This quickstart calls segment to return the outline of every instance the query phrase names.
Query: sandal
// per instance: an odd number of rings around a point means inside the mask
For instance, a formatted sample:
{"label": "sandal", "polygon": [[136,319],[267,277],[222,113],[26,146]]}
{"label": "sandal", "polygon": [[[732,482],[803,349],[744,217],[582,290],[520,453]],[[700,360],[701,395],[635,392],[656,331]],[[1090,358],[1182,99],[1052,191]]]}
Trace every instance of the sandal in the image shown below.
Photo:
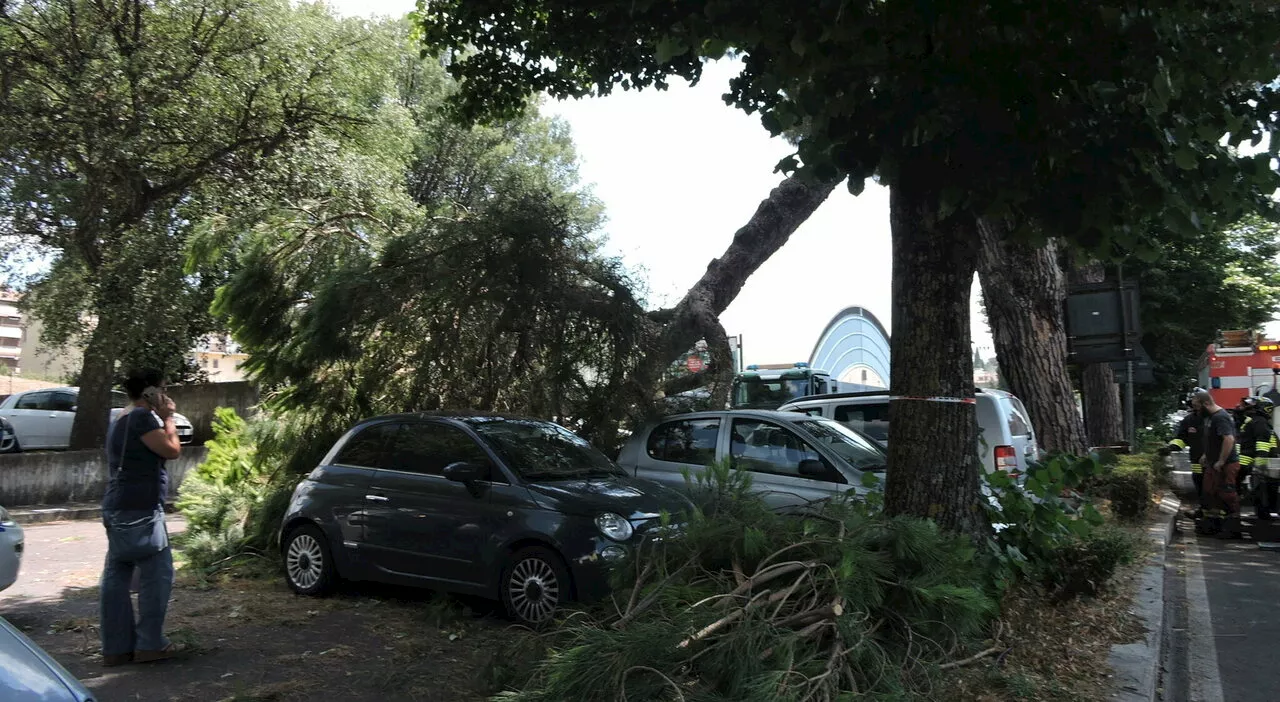
{"label": "sandal", "polygon": [[172,642],[162,649],[151,651],[135,651],[131,660],[136,663],[145,663],[178,658],[183,656],[188,653],[188,647]]}
{"label": "sandal", "polygon": [[125,665],[134,661],[134,653],[103,655],[103,667],[113,667]]}

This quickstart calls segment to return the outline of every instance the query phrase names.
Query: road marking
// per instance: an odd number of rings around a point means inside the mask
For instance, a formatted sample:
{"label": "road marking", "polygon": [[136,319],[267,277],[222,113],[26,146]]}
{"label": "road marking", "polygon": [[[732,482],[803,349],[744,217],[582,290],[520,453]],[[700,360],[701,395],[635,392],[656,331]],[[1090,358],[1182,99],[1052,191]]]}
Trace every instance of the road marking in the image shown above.
{"label": "road marking", "polygon": [[1196,540],[1188,539],[1185,560],[1187,564],[1186,585],[1188,604],[1189,643],[1188,654],[1190,669],[1190,701],[1195,702],[1220,702],[1224,700],[1211,613],[1200,553]]}

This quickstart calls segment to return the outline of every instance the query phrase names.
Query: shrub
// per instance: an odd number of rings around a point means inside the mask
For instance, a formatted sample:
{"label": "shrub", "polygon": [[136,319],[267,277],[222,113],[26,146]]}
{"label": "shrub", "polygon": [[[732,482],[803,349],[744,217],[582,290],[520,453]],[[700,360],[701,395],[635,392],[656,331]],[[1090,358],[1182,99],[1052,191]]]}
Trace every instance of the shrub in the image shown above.
{"label": "shrub", "polygon": [[872,699],[898,699],[925,694],[937,664],[976,645],[995,615],[996,605],[986,590],[976,549],[968,539],[940,532],[931,520],[887,517],[863,503],[841,498],[812,505],[810,514],[787,516],[769,510],[760,496],[750,492],[746,474],[721,464],[705,472],[693,487],[701,507],[685,520],[682,536],[636,552],[615,571],[617,588],[612,603],[574,614],[544,638],[551,650],[531,679],[499,697],[523,700],[682,699],[717,700],[779,700],[836,699],[840,691],[856,690]]}
{"label": "shrub", "polygon": [[1052,567],[1044,570],[1044,584],[1056,599],[1069,599],[1079,596],[1093,596],[1102,591],[1120,566],[1132,562],[1137,552],[1137,541],[1130,533],[1115,527],[1105,527],[1094,530],[1086,536],[1074,538],[1055,546]]}
{"label": "shrub", "polygon": [[1146,516],[1152,505],[1153,466],[1157,459],[1147,454],[1117,455],[1115,465],[1101,475],[1091,489],[1091,494],[1110,500],[1112,513],[1119,519],[1127,521],[1138,521]]}
{"label": "shrub", "polygon": [[264,419],[250,426],[230,408],[216,408],[213,429],[215,438],[208,443],[207,459],[183,480],[177,506],[188,522],[187,530],[177,540],[190,564],[207,572],[243,555],[264,555],[270,551],[278,524],[287,503],[292,486],[268,469],[256,446],[255,435],[264,428]]}

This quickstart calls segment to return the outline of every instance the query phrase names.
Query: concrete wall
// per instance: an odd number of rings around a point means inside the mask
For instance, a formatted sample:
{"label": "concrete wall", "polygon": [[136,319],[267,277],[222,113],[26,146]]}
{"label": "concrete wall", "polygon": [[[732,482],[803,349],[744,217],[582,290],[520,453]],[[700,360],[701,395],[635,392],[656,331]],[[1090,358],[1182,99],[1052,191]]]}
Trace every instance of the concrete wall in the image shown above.
{"label": "concrete wall", "polygon": [[[104,450],[22,453],[0,455],[0,504],[7,508],[36,505],[55,505],[79,502],[91,503],[100,501],[105,491],[107,472]],[[169,499],[175,499],[180,485],[187,472],[204,460],[207,449],[200,447],[185,447],[179,459],[167,462],[169,477]]]}
{"label": "concrete wall", "polygon": [[212,425],[214,418],[214,410],[218,407],[231,407],[242,417],[246,417],[253,411],[259,400],[259,394],[257,388],[249,382],[228,382],[178,386],[170,386],[167,391],[174,401],[178,412],[186,416],[193,424],[193,443],[199,445],[212,438]]}

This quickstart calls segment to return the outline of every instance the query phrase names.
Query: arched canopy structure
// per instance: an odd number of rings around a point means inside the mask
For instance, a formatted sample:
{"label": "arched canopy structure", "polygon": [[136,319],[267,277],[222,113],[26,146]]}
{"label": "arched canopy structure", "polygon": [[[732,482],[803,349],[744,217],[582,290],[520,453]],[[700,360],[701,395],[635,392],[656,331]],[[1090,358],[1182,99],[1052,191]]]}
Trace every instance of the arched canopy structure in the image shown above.
{"label": "arched canopy structure", "polygon": [[890,351],[889,336],[882,324],[871,312],[862,307],[847,307],[835,316],[820,335],[810,358],[810,367],[827,371],[840,382],[887,388],[890,375]]}

